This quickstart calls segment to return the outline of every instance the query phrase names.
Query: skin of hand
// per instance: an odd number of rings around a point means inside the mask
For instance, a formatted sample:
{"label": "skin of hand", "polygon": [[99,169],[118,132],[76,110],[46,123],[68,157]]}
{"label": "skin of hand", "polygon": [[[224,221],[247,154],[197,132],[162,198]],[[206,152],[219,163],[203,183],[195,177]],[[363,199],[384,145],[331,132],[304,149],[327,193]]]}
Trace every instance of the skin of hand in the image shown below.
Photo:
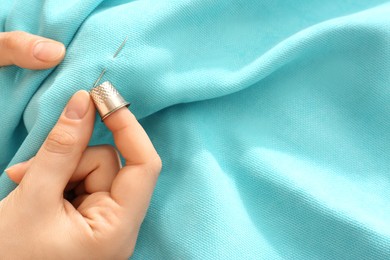
{"label": "skin of hand", "polygon": [[0,33],[0,66],[16,65],[23,68],[32,69],[47,69],[56,66],[64,58],[66,50],[64,45],[62,43],[49,39],[19,31],[14,31],[12,32],[6,32]]}
{"label": "skin of hand", "polygon": [[[9,177],[20,185],[0,202],[0,251],[3,259],[126,259],[132,255],[140,227],[145,216],[161,167],[161,160],[144,130],[130,111],[126,108],[120,109],[108,117],[104,122],[113,135],[116,146],[126,162],[121,168],[117,152],[113,147],[107,145],[91,147],[87,146],[92,133],[95,114],[95,108],[87,91],[77,91],[69,101],[58,121],[35,156],[28,161],[12,166],[6,170]],[[7,45],[1,42],[5,38],[10,41],[9,36],[0,35],[0,57],[5,48],[17,56],[22,52],[26,55],[26,62],[15,58],[9,58],[9,61],[0,60],[0,64],[6,65],[15,64],[30,68],[40,69],[49,66],[41,61],[31,61],[24,44]],[[34,47],[34,41],[42,41],[41,37],[26,34],[23,43],[29,42]],[[63,195],[71,190],[74,196],[69,200]],[[52,66],[58,63],[62,58],[57,61],[51,61]]]}

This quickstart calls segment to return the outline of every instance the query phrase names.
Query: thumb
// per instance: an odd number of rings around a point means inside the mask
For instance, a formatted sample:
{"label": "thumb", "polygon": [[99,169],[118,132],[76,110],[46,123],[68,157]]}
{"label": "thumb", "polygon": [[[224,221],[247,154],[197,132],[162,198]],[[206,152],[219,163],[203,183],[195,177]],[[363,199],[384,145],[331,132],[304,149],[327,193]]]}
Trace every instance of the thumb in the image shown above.
{"label": "thumb", "polygon": [[85,91],[78,91],[70,100],[60,117],[57,123],[51,131],[36,155],[19,186],[23,194],[28,192],[27,196],[36,199],[43,199],[48,203],[51,201],[55,203],[62,201],[64,189],[77,166],[81,158],[83,152],[87,146],[93,130],[93,126],[95,115],[95,110],[90,98],[89,93]]}

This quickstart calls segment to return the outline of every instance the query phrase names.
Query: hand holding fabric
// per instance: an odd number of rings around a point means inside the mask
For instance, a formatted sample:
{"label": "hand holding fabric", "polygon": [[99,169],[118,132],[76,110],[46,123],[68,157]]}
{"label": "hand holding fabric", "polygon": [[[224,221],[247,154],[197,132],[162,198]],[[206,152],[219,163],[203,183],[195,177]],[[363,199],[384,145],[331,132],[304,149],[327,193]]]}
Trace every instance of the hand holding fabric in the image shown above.
{"label": "hand holding fabric", "polygon": [[57,65],[65,56],[65,47],[62,43],[52,40],[20,31],[14,31],[12,32],[6,32],[0,33],[0,66],[5,66],[14,64],[20,67],[30,69],[46,69]]}
{"label": "hand holding fabric", "polygon": [[[28,161],[13,166],[7,170],[9,177],[16,182],[20,182],[18,187],[0,202],[0,249],[2,256],[6,259],[122,259],[129,257],[133,252],[140,226],[145,216],[161,166],[161,161],[146,133],[129,110],[125,108],[120,109],[105,120],[106,126],[112,131],[116,145],[126,161],[125,167],[121,168],[115,149],[109,146],[87,147],[93,128],[95,109],[87,91],[79,91],[71,99],[35,157]],[[3,66],[15,63],[24,67],[43,68],[48,64],[33,61],[26,50],[17,51],[19,47],[17,39],[14,45],[0,45],[0,53],[7,53],[4,48],[15,47],[15,56],[9,56],[0,62]],[[65,190],[73,190],[76,197],[69,201],[63,196]],[[21,53],[27,54],[24,61],[14,57],[22,57]],[[0,36],[0,41],[4,40],[4,36]]]}
{"label": "hand holding fabric", "polygon": [[[0,251],[7,256],[22,259],[29,257],[36,259],[50,258],[55,259],[125,259],[132,254],[140,226],[144,218],[161,166],[160,159],[148,137],[129,110],[122,108],[105,120],[106,125],[113,133],[116,144],[126,160],[126,164],[116,175],[115,171],[119,169],[119,162],[113,149],[105,147],[86,148],[93,129],[95,110],[87,91],[79,91],[71,99],[57,123],[36,155],[32,160],[12,167],[7,172],[12,180],[20,181],[20,185],[6,198],[0,202]],[[75,191],[77,197],[70,202],[64,198],[64,190],[73,183],[79,183]]]}

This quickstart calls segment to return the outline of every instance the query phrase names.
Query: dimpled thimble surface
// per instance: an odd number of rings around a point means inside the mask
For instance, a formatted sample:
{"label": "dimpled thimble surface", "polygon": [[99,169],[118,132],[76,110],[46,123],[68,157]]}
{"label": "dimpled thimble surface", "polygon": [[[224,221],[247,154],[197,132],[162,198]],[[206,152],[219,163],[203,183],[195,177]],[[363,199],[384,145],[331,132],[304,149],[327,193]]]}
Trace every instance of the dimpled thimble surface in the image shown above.
{"label": "dimpled thimble surface", "polygon": [[113,85],[108,81],[106,81],[90,90],[90,94],[92,98],[100,116],[102,121],[114,112],[123,107],[128,107],[131,103],[126,102]]}

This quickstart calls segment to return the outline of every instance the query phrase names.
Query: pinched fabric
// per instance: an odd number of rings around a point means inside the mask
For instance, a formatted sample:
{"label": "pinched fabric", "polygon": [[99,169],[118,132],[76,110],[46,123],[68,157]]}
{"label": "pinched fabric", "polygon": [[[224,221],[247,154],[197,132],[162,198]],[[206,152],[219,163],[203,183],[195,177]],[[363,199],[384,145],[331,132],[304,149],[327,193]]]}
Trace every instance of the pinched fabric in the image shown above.
{"label": "pinched fabric", "polygon": [[[301,0],[77,0],[5,0],[0,2],[0,31],[21,30],[62,41],[67,47],[66,59],[52,70],[32,71],[11,66],[0,68],[0,104],[1,118],[0,139],[0,170],[34,156],[72,94],[81,89],[89,90],[104,68],[108,70],[102,80],[109,80],[132,105],[131,109],[149,134],[163,161],[163,168],[146,218],[142,226],[133,259],[390,259],[390,2],[382,0]],[[111,135],[97,116],[91,145],[113,143]],[[15,186],[3,172],[0,178],[0,198],[4,198]],[[129,40],[116,58],[112,56],[127,36]]]}

